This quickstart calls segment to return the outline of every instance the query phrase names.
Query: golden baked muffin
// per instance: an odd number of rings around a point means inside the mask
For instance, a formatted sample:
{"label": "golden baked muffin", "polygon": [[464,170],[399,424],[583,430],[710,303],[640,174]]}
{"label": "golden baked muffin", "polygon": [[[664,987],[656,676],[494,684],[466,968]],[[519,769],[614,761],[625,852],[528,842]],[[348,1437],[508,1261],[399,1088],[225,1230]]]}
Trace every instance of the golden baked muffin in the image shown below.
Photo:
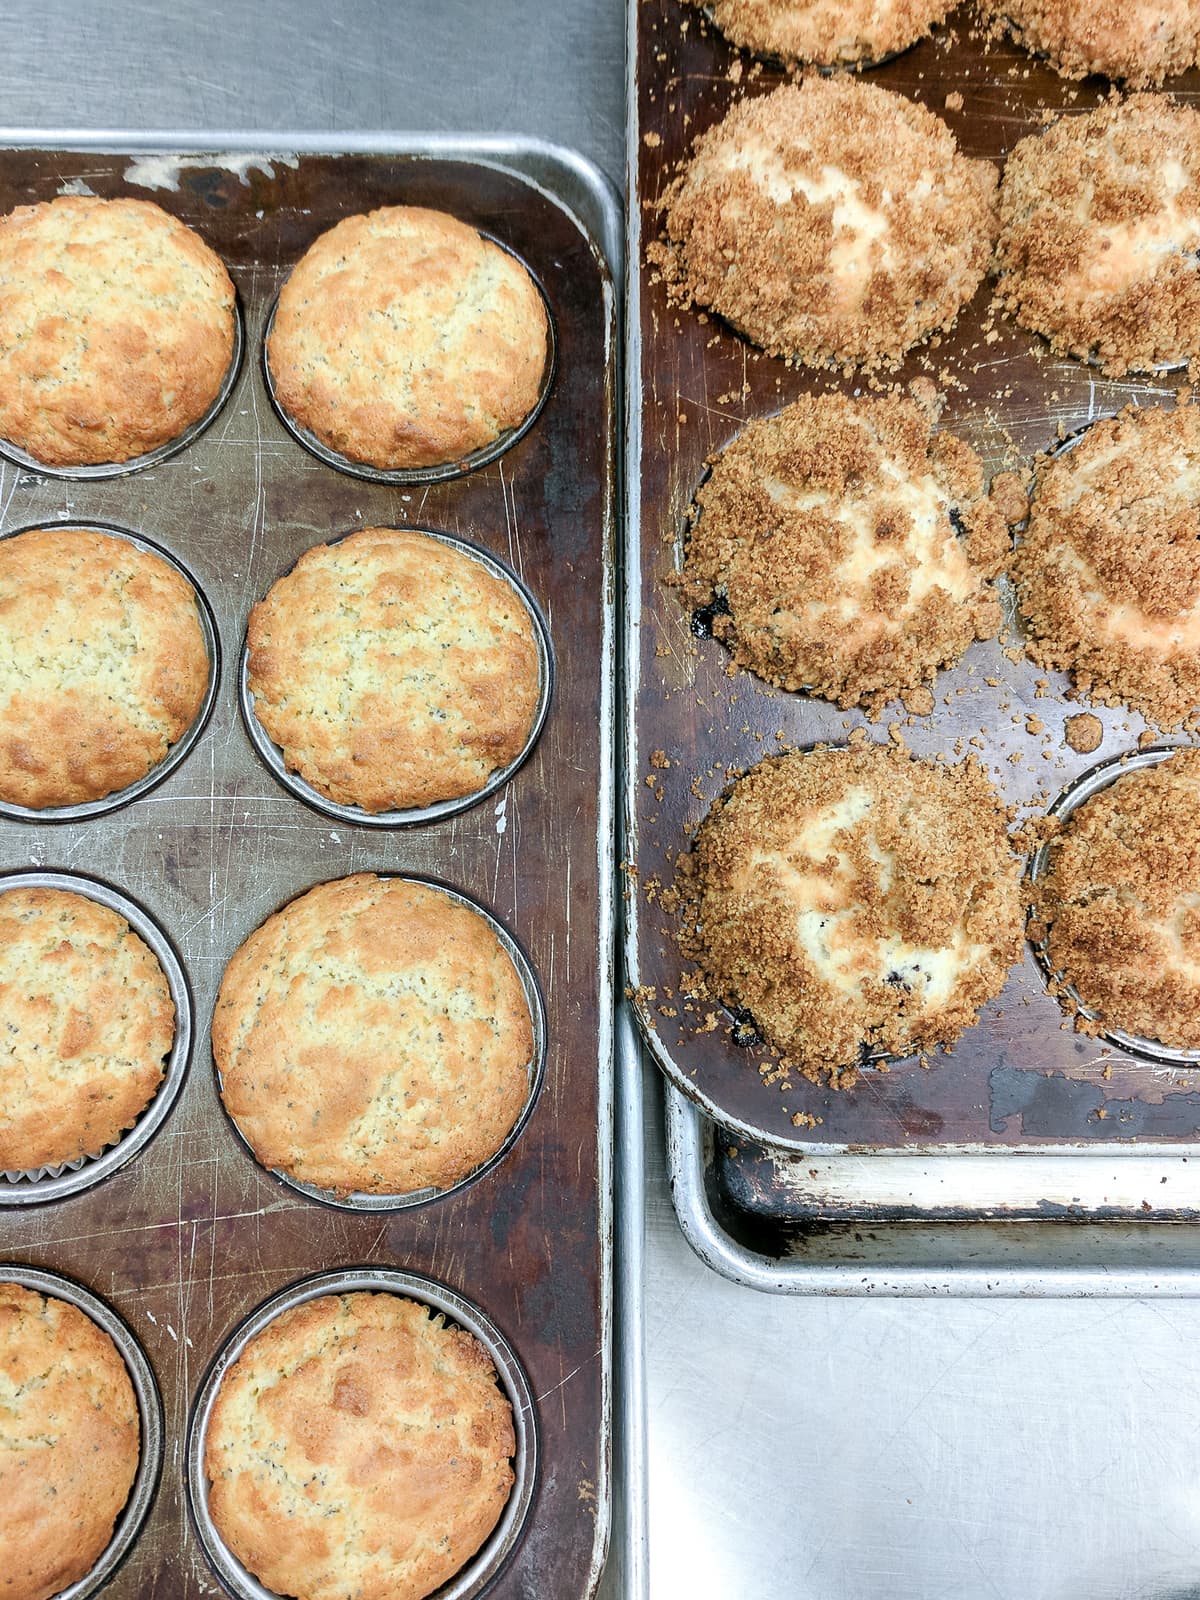
{"label": "golden baked muffin", "polygon": [[159,556],[117,536],[86,528],[34,529],[0,541],[0,800],[35,809],[90,803],[127,787],[150,772],[195,720],[207,691],[210,669],[194,591],[183,575]]}
{"label": "golden baked muffin", "polygon": [[209,1420],[204,1461],[212,1520],[226,1545],[244,1566],[276,1594],[308,1600],[422,1600],[449,1580],[482,1546],[501,1516],[513,1483],[514,1430],[510,1403],[500,1389],[490,1357],[473,1334],[448,1326],[425,1305],[388,1293],[358,1292],[323,1296],[282,1312],[250,1340],[224,1376]]}
{"label": "golden baked muffin", "polygon": [[1000,192],[1001,232],[997,247],[1000,297],[1021,325],[1047,337],[1053,350],[1095,360],[1108,376],[1185,362],[1200,351],[1200,112],[1161,95],[1140,94],[1083,115],[1063,117],[1044,132],[1021,139],[1007,160]]}
{"label": "golden baked muffin", "polygon": [[1007,562],[1011,548],[1002,506],[987,498],[981,462],[971,447],[947,432],[935,433],[932,411],[903,396],[857,399],[831,394],[800,399],[772,418],[751,422],[712,462],[711,476],[699,491],[683,572],[683,596],[695,608],[715,605],[713,632],[728,643],[735,660],[772,684],[816,693],[843,706],[866,704],[872,709],[931,678],[936,670],[957,660],[972,641],[997,635],[1002,613],[990,582]]}
{"label": "golden baked muffin", "polygon": [[318,1187],[343,1193],[402,1194],[458,1182],[499,1150],[527,1101],[533,1035],[529,1004],[514,964],[484,917],[433,886],[360,874],[320,885],[269,917],[235,952],[223,977],[213,1022],[213,1048],[226,1108],[262,1164]]}
{"label": "golden baked muffin", "polygon": [[759,54],[793,63],[810,63],[824,66],[869,65],[908,48],[944,19],[951,7],[950,0],[710,0],[693,0],[734,44]]}
{"label": "golden baked muffin", "polygon": [[767,759],[750,769],[711,809],[681,867],[689,931],[684,947],[699,960],[711,993],[751,1015],[758,1030],[799,1072],[846,1087],[868,1053],[904,1054],[953,1041],[1000,990],[1021,953],[1023,913],[1019,862],[1011,850],[999,798],[978,765],[942,766],[863,741],[846,748],[820,748]]}
{"label": "golden baked muffin", "polygon": [[767,351],[813,364],[895,364],[917,341],[952,324],[986,274],[996,230],[996,168],[962,156],[948,127],[934,114],[901,96],[854,79],[813,77],[737,103],[721,123],[698,138],[692,157],[665,197],[665,240],[649,249],[675,299],[714,311]]}
{"label": "golden baked muffin", "polygon": [[417,207],[389,207],[343,219],[316,240],[292,271],[280,294],[266,353],[276,399],[285,412],[326,446],[352,461],[383,469],[412,469],[458,462],[522,423],[537,404],[547,362],[548,326],[543,299],[523,264],[452,215]]}
{"label": "golden baked muffin", "polygon": [[175,1034],[175,1011],[166,976],[153,952],[117,912],[81,894],[55,888],[16,887],[0,893],[0,1015],[7,1025],[0,1030],[0,1171],[22,1171],[55,1166],[102,1152],[132,1126],[158,1089]]}
{"label": "golden baked muffin", "polygon": [[1076,1019],[1080,1031],[1092,1033],[1114,1028],[1179,1049],[1200,1048],[1200,749],[1183,748],[1156,766],[1131,769],[1072,811],[1048,846],[1048,868],[1036,887],[1030,937],[1044,947],[1051,971],[1060,975],[1052,987],[1061,994],[1068,984],[1098,1020]]}
{"label": "golden baked muffin", "polygon": [[1097,73],[1136,88],[1160,85],[1166,77],[1185,72],[1200,62],[1200,7],[1192,0],[1067,0],[986,0],[986,10],[999,20],[1008,22],[1028,49],[1046,56],[1059,75],[1074,79]]}
{"label": "golden baked muffin", "polygon": [[232,360],[235,338],[235,292],[223,263],[196,233],[155,204],[140,200],[70,196],[16,209],[0,219],[0,436],[49,466],[72,466],[129,461],[172,441],[204,416],[216,399]]}
{"label": "golden baked muffin", "polygon": [[126,1366],[111,1338],[77,1307],[10,1282],[0,1282],[0,1592],[6,1600],[47,1600],[86,1575],[105,1551],[132,1487],[140,1460],[140,1427],[135,1396]]}
{"label": "golden baked muffin", "polygon": [[517,759],[528,740],[539,702],[540,676],[534,621],[516,588],[493,576],[480,561],[422,531],[370,527],[341,540],[308,550],[252,610],[248,632],[248,678],[257,719],[282,751],[286,764],[328,799],[372,812],[424,806],[469,795]]}
{"label": "golden baked muffin", "polygon": [[1074,447],[1041,465],[1028,525],[1013,567],[1031,655],[1040,665],[1070,671],[1075,689],[1106,705],[1129,705],[1163,728],[1194,719],[1200,706],[1200,408],[1186,404],[1174,409],[1130,406],[1118,416],[1093,424]]}

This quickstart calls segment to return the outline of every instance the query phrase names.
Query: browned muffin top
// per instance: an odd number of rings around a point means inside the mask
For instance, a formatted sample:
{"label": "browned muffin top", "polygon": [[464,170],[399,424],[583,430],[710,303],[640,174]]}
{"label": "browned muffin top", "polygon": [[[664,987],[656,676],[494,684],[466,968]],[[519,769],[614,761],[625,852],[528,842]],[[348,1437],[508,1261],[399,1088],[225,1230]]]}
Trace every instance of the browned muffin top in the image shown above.
{"label": "browned muffin top", "polygon": [[7,1025],[0,1029],[0,1171],[22,1171],[54,1166],[99,1153],[132,1126],[158,1089],[174,1038],[175,1011],[166,977],[155,955],[117,912],[81,894],[54,888],[12,888],[0,894],[0,1014]]}
{"label": "browned muffin top", "polygon": [[283,1312],[252,1338],[224,1376],[209,1420],[204,1461],[212,1520],[234,1555],[271,1591],[307,1600],[422,1600],[446,1582],[477,1552],[499,1520],[514,1481],[511,1459],[516,1449],[511,1407],[498,1385],[492,1361],[478,1340],[411,1300],[387,1293],[358,1292],[320,1297]]}
{"label": "browned muffin top", "polygon": [[700,489],[683,572],[685,600],[694,607],[723,602],[729,613],[714,616],[714,632],[729,643],[734,659],[771,683],[821,695],[845,706],[864,703],[873,709],[958,659],[972,640],[995,636],[1001,623],[1000,607],[989,582],[1007,562],[1010,548],[1003,511],[986,497],[981,463],[972,448],[949,433],[934,433],[931,413],[915,401],[899,397],[863,399],[828,395],[802,398],[774,417],[752,422],[713,460],[711,476]]}
{"label": "browned muffin top", "polygon": [[852,1083],[864,1052],[904,1053],[951,1042],[976,1020],[979,1008],[1000,991],[1022,948],[1020,864],[1010,849],[1001,802],[981,769],[971,762],[948,768],[866,742],[843,748],[824,748],[767,759],[750,769],[712,809],[698,831],[693,853],[681,863],[688,933],[683,948],[700,962],[712,993],[751,1014],[759,1031],[797,1069],[815,1080],[827,1075],[836,1087]]}
{"label": "browned muffin top", "polygon": [[1055,70],[1065,77],[1078,79],[1094,73],[1125,82],[1132,88],[1149,87],[1197,65],[1200,60],[1200,9],[1193,0],[1087,0],[1086,5],[1077,0],[984,0],[990,14],[1010,23],[1028,49],[1047,56]]}
{"label": "browned muffin top", "polygon": [[482,915],[428,885],[362,874],[318,886],[275,913],[243,943],[225,970],[211,1030],[225,1105],[262,1164],[335,1192],[399,1194],[455,1184],[498,1151],[528,1099],[533,1036],[529,1005],[513,962]]}
{"label": "browned muffin top", "polygon": [[210,668],[194,592],[184,576],[160,557],[119,537],[86,527],[32,530],[0,541],[0,800],[37,809],[90,802],[125,788],[148,774],[195,720],[207,690]]}
{"label": "browned muffin top", "polygon": [[675,299],[714,310],[767,351],[811,363],[895,364],[909,348],[932,332],[951,325],[986,273],[996,229],[994,166],[962,156],[948,127],[928,110],[894,93],[851,79],[815,77],[736,104],[721,123],[701,136],[683,173],[667,193],[665,240],[649,249]]}
{"label": "browned muffin top", "polygon": [[1200,112],[1161,95],[1139,94],[1081,116],[1064,116],[1043,133],[1022,138],[1008,158],[1000,191],[1001,232],[997,248],[1000,296],[1022,325],[1046,336],[1054,350],[1094,359],[1109,376],[1186,362],[1200,351]]}
{"label": "browned muffin top", "polygon": [[47,465],[67,466],[128,461],[173,440],[204,416],[218,395],[234,352],[234,289],[222,262],[197,234],[150,201],[69,196],[17,209],[0,219],[0,435]]}
{"label": "browned muffin top", "polygon": [[547,361],[548,325],[543,300],[524,265],[473,228],[442,212],[414,207],[391,207],[344,219],[314,241],[281,290],[267,351],[276,397],[286,412],[327,446],[351,460],[384,469],[417,468],[452,463],[491,443],[524,420],[537,404]]}
{"label": "browned muffin top", "polygon": [[141,1428],[129,1373],[111,1338],[77,1307],[10,1282],[0,1282],[0,1589],[6,1600],[47,1600],[87,1575],[107,1546],[137,1474]]}
{"label": "browned muffin top", "polygon": [[287,765],[331,800],[372,812],[423,806],[472,794],[519,757],[529,737],[539,701],[540,675],[534,620],[516,588],[495,576],[477,559],[421,531],[369,527],[347,538],[309,550],[252,611],[249,628],[249,681],[256,717],[283,752]]}
{"label": "browned muffin top", "polygon": [[951,8],[948,0],[711,0],[692,0],[711,15],[714,22],[733,43],[765,56],[781,58],[788,63],[809,63],[828,66],[871,63],[908,48],[945,17]]}
{"label": "browned muffin top", "polygon": [[1200,707],[1200,408],[1187,404],[1172,410],[1131,406],[1116,417],[1094,424],[1075,446],[1041,466],[1028,527],[1013,567],[1031,653],[1040,665],[1070,671],[1076,689],[1107,705],[1128,704],[1164,728],[1195,718]]}
{"label": "browned muffin top", "polygon": [[1200,1049],[1200,749],[1183,748],[1157,766],[1130,770],[1073,810],[1049,845],[1049,869],[1037,888],[1030,937],[1045,943],[1049,965],[1061,978],[1055,989],[1071,985],[1097,1021],[1077,1020],[1080,1031],[1095,1033],[1111,1027],[1179,1049]]}

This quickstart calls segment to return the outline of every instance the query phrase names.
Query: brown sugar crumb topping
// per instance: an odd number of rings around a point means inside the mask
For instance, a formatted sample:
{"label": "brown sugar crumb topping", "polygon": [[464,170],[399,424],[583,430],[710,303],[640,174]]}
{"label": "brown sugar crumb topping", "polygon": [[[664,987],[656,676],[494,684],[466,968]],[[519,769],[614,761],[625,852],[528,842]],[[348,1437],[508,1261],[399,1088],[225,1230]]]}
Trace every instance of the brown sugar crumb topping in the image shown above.
{"label": "brown sugar crumb topping", "polygon": [[734,106],[722,123],[699,138],[689,165],[667,193],[665,240],[649,249],[676,301],[715,310],[768,352],[812,363],[893,364],[920,339],[950,326],[983,279],[996,231],[994,166],[962,156],[948,127],[936,115],[896,94],[854,80],[812,78]]}
{"label": "brown sugar crumb topping", "polygon": [[1131,89],[1161,84],[1164,78],[1186,71],[1200,62],[1200,10],[1193,0],[1091,0],[1085,5],[1072,0],[991,0],[987,8],[995,18],[1008,21],[1026,47],[1047,56],[1056,72],[1074,80],[1095,73],[1126,82]]}
{"label": "brown sugar crumb topping", "polygon": [[696,0],[731,42],[762,55],[779,58],[791,64],[803,62],[825,65],[869,63],[908,48],[945,17],[950,8],[948,0],[783,0],[703,0]]}
{"label": "brown sugar crumb topping", "polygon": [[1013,564],[1020,605],[1029,627],[1028,648],[1039,665],[1070,670],[1076,690],[1103,704],[1132,706],[1163,728],[1195,720],[1200,701],[1200,408],[1185,404],[1174,409],[1129,407],[1118,416],[1095,424],[1073,449],[1042,465],[1027,531]]}
{"label": "brown sugar crumb topping", "polygon": [[1090,713],[1079,713],[1067,718],[1064,727],[1064,738],[1068,746],[1077,753],[1088,754],[1098,749],[1103,739],[1103,726],[1098,717]]}
{"label": "brown sugar crumb topping", "polygon": [[1097,1024],[1187,1050],[1200,1044],[1200,750],[1185,747],[1153,768],[1129,770],[1070,814],[1050,845],[1049,870],[1039,887],[1033,915],[1046,931],[1047,956],[1052,970],[1061,975],[1060,988],[1070,983],[1083,1005],[1098,1016]]}
{"label": "brown sugar crumb topping", "polygon": [[697,833],[694,852],[679,864],[686,891],[684,953],[699,963],[710,987],[727,1005],[749,1012],[761,1034],[805,1076],[848,1085],[865,1052],[904,1054],[956,1039],[1002,986],[1022,947],[1020,866],[1008,842],[1003,809],[985,774],[972,760],[952,768],[916,759],[899,750],[862,742],[853,747],[790,753],[758,763],[717,803]]}
{"label": "brown sugar crumb topping", "polygon": [[896,396],[858,400],[828,395],[802,398],[773,418],[751,422],[713,461],[711,476],[700,490],[681,582],[686,602],[697,609],[717,605],[712,631],[729,644],[735,660],[769,682],[791,690],[805,688],[845,707],[865,703],[876,715],[886,700],[913,690],[938,669],[957,660],[972,641],[996,636],[1002,615],[989,581],[1003,568],[1011,551],[1004,518],[986,495],[981,463],[972,448],[948,433],[934,433],[931,413],[912,400]]}
{"label": "brown sugar crumb topping", "polygon": [[1095,360],[1109,376],[1186,362],[1200,347],[1200,113],[1160,96],[1141,94],[1083,116],[1062,118],[1042,134],[1021,139],[1008,158],[1000,191],[1001,232],[997,248],[1001,298],[1022,325],[1047,337],[1055,350]]}

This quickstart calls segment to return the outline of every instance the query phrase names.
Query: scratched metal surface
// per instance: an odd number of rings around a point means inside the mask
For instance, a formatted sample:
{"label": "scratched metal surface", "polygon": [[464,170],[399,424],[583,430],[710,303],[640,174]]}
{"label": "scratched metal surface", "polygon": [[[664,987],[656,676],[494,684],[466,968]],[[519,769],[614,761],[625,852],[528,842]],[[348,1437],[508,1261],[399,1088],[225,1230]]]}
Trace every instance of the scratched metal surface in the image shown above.
{"label": "scratched metal surface", "polygon": [[[674,859],[733,774],[781,746],[843,739],[860,724],[884,741],[898,705],[877,724],[804,696],[771,690],[743,671],[729,676],[725,648],[692,632],[691,619],[662,582],[677,566],[683,521],[707,456],[729,441],[747,418],[773,412],[801,393],[854,387],[840,378],[789,367],[756,351],[719,321],[672,309],[640,253],[641,491],[629,534],[630,567],[640,570],[641,588],[631,598],[627,809],[636,881],[629,893],[627,954],[650,1047],[673,1083],[728,1129],[810,1155],[852,1150],[1169,1149],[1191,1144],[1200,1128],[1200,1074],[1154,1064],[1067,1030],[1030,952],[976,1026],[926,1072],[913,1060],[863,1074],[856,1090],[836,1094],[796,1078],[765,1085],[758,1069],[772,1062],[767,1051],[735,1045],[726,1013],[716,1033],[697,1033],[679,992],[683,967],[655,891],[672,880]],[[895,380],[932,376],[947,397],[943,423],[970,439],[992,471],[1028,460],[1059,438],[1131,401],[1170,397],[1176,379],[1108,381],[1087,365],[1049,359],[1042,343],[999,314],[991,337],[986,285],[937,347],[912,353]],[[1145,725],[1135,713],[1098,708],[1106,738],[1094,755],[1076,755],[1063,742],[1066,678],[1007,658],[996,641],[971,647],[960,667],[937,677],[935,714],[902,729],[918,754],[977,752],[1008,801],[1033,814],[1090,766],[1132,748]],[[717,121],[737,98],[773,90],[782,74],[755,68],[678,0],[636,0],[635,217],[648,240],[658,229],[657,202],[696,135]],[[1068,85],[1014,46],[972,37],[965,7],[939,35],[870,75],[871,81],[918,99],[946,117],[968,154],[1001,160],[1020,137],[1039,128],[1044,108],[1088,109],[1104,98],[1103,84]],[[1171,85],[1185,99],[1200,95],[1200,73]],[[757,1156],[745,1184],[762,1188],[762,1158]],[[963,94],[961,111],[944,106],[952,89]],[[793,1123],[799,1115],[820,1119],[811,1132]],[[654,751],[666,752],[669,769],[650,764]]]}
{"label": "scratched metal surface", "polygon": [[[513,173],[462,161],[315,155],[242,162],[8,150],[0,154],[0,209],[77,187],[152,197],[199,228],[229,264],[248,320],[248,356],[230,403],[204,438],[162,467],[108,483],[63,483],[5,467],[0,475],[0,530],[57,517],[110,519],[157,539],[187,562],[215,607],[225,663],[216,712],[195,751],[157,791],[108,818],[64,825],[0,823],[0,864],[84,871],[122,888],[158,918],[180,952],[196,998],[197,1037],[182,1097],[147,1150],[88,1194],[21,1213],[0,1210],[0,1258],[64,1270],[114,1303],[142,1339],[164,1393],[167,1465],[146,1531],[109,1591],[116,1597],[194,1597],[219,1590],[185,1517],[181,1469],[187,1408],[220,1341],[246,1312],[290,1280],[319,1268],[382,1263],[424,1271],[479,1304],[514,1344],[536,1395],[544,1467],[524,1539],[493,1594],[587,1595],[603,1558],[608,1506],[608,1018],[606,753],[605,680],[610,671],[613,297],[601,255],[567,213]],[[479,899],[513,931],[529,953],[549,1006],[549,1048],[544,1092],[517,1146],[498,1167],[459,1195],[390,1216],[352,1216],[305,1199],[263,1172],[233,1136],[217,1099],[207,1031],[215,992],[228,955],[271,910],[317,881],[369,869],[427,873]],[[250,605],[310,544],[364,522],[428,524],[477,541],[523,576],[547,617],[559,665],[555,700],[538,747],[501,795],[447,822],[388,833],[331,822],[283,792],[256,757],[237,714],[235,666]],[[494,466],[453,484],[407,491],[364,483],[324,467],[292,441],[264,397],[257,337],[286,266],[339,214],[397,200],[443,206],[504,238],[539,274],[557,321],[560,363],[554,389],[536,428]]]}

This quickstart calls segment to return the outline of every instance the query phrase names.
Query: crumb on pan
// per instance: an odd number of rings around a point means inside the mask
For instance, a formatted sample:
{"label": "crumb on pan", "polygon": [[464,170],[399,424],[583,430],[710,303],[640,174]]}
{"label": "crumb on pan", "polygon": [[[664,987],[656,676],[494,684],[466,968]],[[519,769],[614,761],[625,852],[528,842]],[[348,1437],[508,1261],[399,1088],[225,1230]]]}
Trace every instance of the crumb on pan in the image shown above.
{"label": "crumb on pan", "polygon": [[867,1052],[903,1054],[951,1042],[976,1020],[981,1005],[999,993],[1022,948],[1020,864],[1009,843],[1003,807],[981,768],[971,760],[950,768],[863,740],[847,748],[793,752],[763,761],[743,776],[713,808],[697,833],[693,852],[680,863],[684,903],[684,953],[701,964],[709,989],[729,1006],[748,1013],[769,1043],[804,1075],[846,1086]]}
{"label": "crumb on pan", "polygon": [[7,1600],[49,1600],[85,1577],[106,1549],[135,1480],[140,1456],[140,1428],[137,1404],[128,1370],[111,1337],[76,1306],[12,1282],[0,1282],[0,1390],[3,1394],[3,1447],[0,1451],[0,1549],[4,1556],[3,1592]]}
{"label": "crumb on pan", "polygon": [[501,1516],[514,1482],[512,1461],[516,1448],[511,1405],[499,1386],[492,1361],[478,1338],[414,1301],[389,1293],[357,1292],[322,1296],[281,1312],[252,1337],[222,1379],[207,1428],[204,1469],[209,1482],[209,1511],[221,1537],[241,1562],[271,1591],[300,1600],[330,1600],[351,1594],[364,1600],[422,1600],[449,1581],[483,1545]]}
{"label": "crumb on pan", "polygon": [[1095,73],[1125,83],[1130,89],[1159,86],[1166,77],[1184,72],[1200,63],[1200,9],[1193,0],[1038,0],[985,0],[985,9],[998,20],[1008,22],[1019,39],[1030,50],[1046,56],[1059,75],[1076,80]]}
{"label": "crumb on pan", "polygon": [[370,528],[307,551],[252,610],[248,631],[249,677],[255,715],[283,753],[286,764],[328,799],[372,812],[423,806],[470,795],[518,758],[529,737],[541,693],[535,622],[519,592],[464,552],[418,530]]}
{"label": "crumb on pan", "polygon": [[1094,423],[1071,449],[1041,464],[1027,529],[1013,564],[1020,606],[1027,625],[1027,648],[1038,665],[1070,671],[1075,690],[1105,705],[1129,705],[1163,728],[1194,721],[1200,708],[1200,407],[1186,404],[1173,408],[1129,406],[1117,416]]}
{"label": "crumb on pan", "polygon": [[1067,718],[1064,725],[1064,739],[1069,748],[1078,753],[1089,754],[1098,749],[1103,740],[1104,730],[1100,719],[1091,713],[1081,712]]}
{"label": "crumb on pan", "polygon": [[1186,363],[1200,347],[1200,112],[1160,95],[1140,94],[1080,116],[1063,116],[1044,132],[1023,138],[1008,157],[1000,190],[1001,231],[997,247],[1000,297],[1022,325],[1046,337],[1055,351],[1093,360],[1110,376]]}
{"label": "crumb on pan", "polygon": [[907,49],[944,19],[951,7],[950,0],[694,0],[733,43],[760,55],[793,63],[810,63],[823,66],[866,65]]}
{"label": "crumb on pan", "polygon": [[128,461],[175,439],[203,417],[215,400],[228,371],[234,348],[234,288],[221,261],[199,235],[150,201],[69,196],[17,209],[0,218],[0,435],[47,465],[68,466]]}
{"label": "crumb on pan", "polygon": [[996,230],[996,169],[988,162],[963,157],[949,128],[930,111],[898,95],[854,79],[815,77],[736,104],[720,124],[702,135],[665,202],[665,239],[649,249],[676,301],[711,309],[768,352],[815,364],[895,365],[912,344],[952,324],[985,275]]}
{"label": "crumb on pan", "polygon": [[159,556],[120,537],[88,528],[34,529],[0,541],[0,800],[33,809],[77,805],[120,791],[148,774],[196,719],[207,689],[210,669],[194,591],[181,573]]}
{"label": "crumb on pan", "polygon": [[[959,658],[973,640],[995,637],[1003,619],[991,582],[1011,555],[1007,524],[987,495],[980,460],[971,447],[947,432],[935,433],[930,411],[904,396],[856,399],[833,394],[800,399],[772,418],[752,421],[712,460],[710,476],[699,491],[681,580],[684,603],[700,610],[717,602],[712,631],[728,644],[735,660],[775,686],[816,693],[844,707],[863,703],[875,714],[888,699],[913,690]],[[927,704],[919,695],[910,710]]]}
{"label": "crumb on pan", "polygon": [[8,1024],[0,1032],[0,1171],[32,1171],[99,1154],[132,1126],[157,1091],[174,1038],[176,1013],[166,977],[155,955],[119,913],[83,895],[54,888],[11,888],[0,895],[0,1013]]}
{"label": "crumb on pan", "polygon": [[1156,766],[1127,770],[1072,811],[1050,843],[1047,871],[1038,885],[1032,914],[1044,936],[1050,970],[1062,975],[1056,991],[1072,985],[1083,1005],[1099,1017],[1087,1030],[1114,1028],[1179,1049],[1200,1048],[1200,749],[1183,748]]}
{"label": "crumb on pan", "polygon": [[262,1165],[335,1193],[403,1194],[454,1185],[497,1152],[528,1099],[533,1030],[528,1001],[512,960],[483,916],[430,885],[362,874],[316,886],[268,918],[233,954],[222,980],[211,1031],[225,1106]]}
{"label": "crumb on pan", "polygon": [[317,239],[291,272],[280,293],[267,351],[276,397],[283,410],[327,446],[351,460],[384,469],[418,468],[456,462],[521,424],[536,405],[545,372],[549,334],[543,298],[521,262],[468,225],[444,213],[417,207],[389,207],[344,219]]}

